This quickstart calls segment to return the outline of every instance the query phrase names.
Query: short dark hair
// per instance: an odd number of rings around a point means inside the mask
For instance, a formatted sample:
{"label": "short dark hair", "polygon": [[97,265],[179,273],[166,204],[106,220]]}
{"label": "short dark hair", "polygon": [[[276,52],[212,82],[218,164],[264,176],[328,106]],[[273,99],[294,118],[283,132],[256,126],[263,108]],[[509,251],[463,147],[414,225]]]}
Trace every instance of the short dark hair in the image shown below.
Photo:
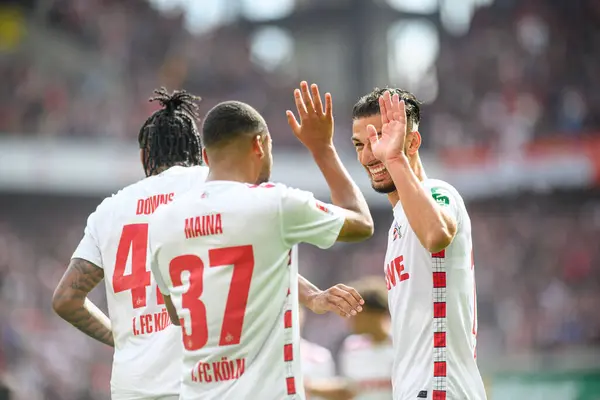
{"label": "short dark hair", "polygon": [[153,175],[163,168],[178,165],[190,166],[197,165],[202,165],[201,140],[195,121],[199,119],[197,102],[201,101],[199,97],[190,94],[183,90],[175,91],[170,95],[164,87],[153,91],[156,96],[149,99],[150,102],[157,101],[161,104],[162,108],[153,113],[145,122],[139,132],[138,139],[139,147],[147,152],[144,158],[144,168],[147,176]]}
{"label": "short dark hair", "polygon": [[267,133],[268,129],[264,118],[252,107],[245,103],[237,101],[227,101],[218,104],[209,111],[205,117],[202,128],[202,143],[207,148],[218,147],[229,143],[234,140],[246,135],[254,135]]}
{"label": "short dark hair", "polygon": [[389,312],[387,287],[382,277],[375,276],[371,276],[369,277],[365,277],[355,282],[350,284],[350,286],[355,288],[362,297],[364,301],[363,307],[366,311],[386,313]]}
{"label": "short dark hair", "polygon": [[414,126],[419,124],[421,119],[420,110],[420,106],[422,103],[417,99],[415,95],[408,91],[402,89],[385,87],[387,88],[376,88],[371,92],[361,97],[354,106],[352,113],[354,119],[369,117],[380,113],[379,98],[387,91],[389,91],[391,95],[398,94],[401,100],[405,100],[406,112],[408,121]]}

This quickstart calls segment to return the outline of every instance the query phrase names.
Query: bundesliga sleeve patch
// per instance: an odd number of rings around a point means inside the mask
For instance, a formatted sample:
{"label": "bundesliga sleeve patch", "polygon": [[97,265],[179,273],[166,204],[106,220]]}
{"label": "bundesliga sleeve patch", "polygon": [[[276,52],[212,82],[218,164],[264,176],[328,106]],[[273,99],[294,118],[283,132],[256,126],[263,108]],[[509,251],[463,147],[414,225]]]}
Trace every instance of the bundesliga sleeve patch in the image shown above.
{"label": "bundesliga sleeve patch", "polygon": [[438,204],[443,205],[449,205],[450,203],[450,196],[448,191],[443,189],[443,188],[436,187],[431,189],[432,196],[433,198]]}

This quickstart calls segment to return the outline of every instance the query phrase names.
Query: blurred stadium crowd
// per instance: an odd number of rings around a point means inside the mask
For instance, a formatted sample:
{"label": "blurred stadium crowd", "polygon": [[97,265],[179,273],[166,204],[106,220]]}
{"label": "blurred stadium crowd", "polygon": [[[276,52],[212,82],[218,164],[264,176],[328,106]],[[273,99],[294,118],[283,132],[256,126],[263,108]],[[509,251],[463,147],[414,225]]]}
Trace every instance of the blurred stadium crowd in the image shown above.
{"label": "blurred stadium crowd", "polygon": [[[116,93],[108,89],[114,82],[100,69],[88,69],[78,74],[54,73],[50,76],[31,62],[31,55],[21,54],[17,57],[3,57],[0,70],[5,82],[0,89],[0,131],[27,134],[53,135],[135,137],[139,124],[152,108],[145,100],[158,81],[171,88],[184,87],[206,99],[203,106],[206,110],[220,100],[233,98],[249,102],[265,115],[273,132],[287,132],[283,106],[291,106],[291,88],[298,78],[288,71],[266,71],[251,57],[249,37],[234,25],[224,25],[203,35],[194,35],[185,30],[182,13],[159,13],[144,0],[119,1],[99,0],[82,2],[56,0],[49,3],[38,18],[76,44],[94,52],[100,61],[118,60],[122,85]],[[600,18],[600,4],[592,0],[579,1],[574,4],[557,0],[503,0],[476,10],[468,34],[458,37],[440,31],[440,53],[436,65],[440,94],[427,109],[422,128],[432,138],[424,144],[436,148],[482,144],[509,151],[539,136],[555,135],[559,132],[574,135],[592,131],[600,126],[600,93],[594,89],[600,86],[600,59],[596,54],[600,44],[597,28]],[[277,135],[277,145],[298,145],[290,135]],[[348,118],[348,110],[337,107],[336,112],[340,121]]]}
{"label": "blurred stadium crowd", "polygon": [[[284,113],[297,78],[282,71],[266,71],[251,59],[248,38],[233,26],[226,26],[197,37],[184,30],[181,14],[167,15],[156,12],[145,0],[112,1],[106,0],[82,1],[53,0],[39,16],[49,27],[106,62],[119,59],[124,86],[115,87],[115,80],[102,69],[87,69],[84,74],[56,70],[50,75],[35,63],[32,54],[13,52],[19,44],[4,30],[0,60],[0,132],[9,134],[133,139],[153,106],[145,100],[159,81],[170,88],[183,87],[203,97],[203,110],[224,99],[246,100],[264,114],[275,135],[275,148],[300,146],[288,131]],[[600,131],[600,57],[596,54],[600,46],[600,2],[590,0],[575,2],[531,0],[504,0],[476,11],[469,33],[459,38],[440,32],[440,54],[436,66],[440,86],[438,97],[425,108],[422,128],[429,149],[477,144],[509,152],[539,136],[592,134]],[[545,195],[523,194],[517,197],[480,200],[469,205],[473,222],[480,328],[478,353],[488,357],[501,353],[586,343],[600,344],[600,270],[600,193],[589,191]],[[100,199],[68,197],[1,194],[0,207],[0,372],[26,399],[106,399],[110,370],[110,349],[96,345],[51,313],[50,296],[81,236],[87,215],[95,208]],[[376,236],[364,245],[339,245],[327,253],[306,247],[301,250],[301,271],[322,287],[368,275],[379,274],[391,212],[375,209]],[[307,321],[306,337],[333,348],[346,331],[338,318],[326,316]],[[349,121],[349,110],[336,108],[337,121]],[[97,289],[94,299],[102,303],[103,293]],[[319,336],[319,331],[332,332],[325,338]]]}

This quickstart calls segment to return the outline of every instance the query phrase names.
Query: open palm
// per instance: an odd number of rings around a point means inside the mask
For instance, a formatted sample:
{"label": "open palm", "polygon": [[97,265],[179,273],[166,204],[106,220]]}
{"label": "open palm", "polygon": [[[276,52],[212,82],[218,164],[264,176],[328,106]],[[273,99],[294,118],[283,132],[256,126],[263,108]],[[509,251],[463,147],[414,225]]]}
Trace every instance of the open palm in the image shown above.
{"label": "open palm", "polygon": [[389,161],[403,156],[407,128],[405,104],[404,101],[400,101],[398,94],[391,96],[389,91],[379,98],[380,111],[382,123],[382,127],[380,135],[372,124],[368,126],[369,138],[374,156],[382,162],[385,163]]}

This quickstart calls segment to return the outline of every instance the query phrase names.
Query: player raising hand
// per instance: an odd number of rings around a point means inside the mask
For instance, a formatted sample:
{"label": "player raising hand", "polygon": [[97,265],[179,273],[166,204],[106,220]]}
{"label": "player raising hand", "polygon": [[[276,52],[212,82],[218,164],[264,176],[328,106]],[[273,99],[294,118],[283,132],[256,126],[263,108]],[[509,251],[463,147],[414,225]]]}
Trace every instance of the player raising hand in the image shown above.
{"label": "player raising hand", "polygon": [[369,174],[374,191],[386,194],[393,208],[394,219],[389,231],[384,270],[388,293],[395,355],[393,365],[393,395],[395,400],[429,399],[434,400],[459,399],[484,400],[486,395],[475,359],[477,320],[474,269],[472,254],[471,224],[464,202],[455,188],[443,181],[427,177],[419,155],[421,136],[419,131],[420,113],[419,103],[413,94],[399,89],[377,90],[359,99],[353,110],[353,140],[359,160]]}
{"label": "player raising hand", "polygon": [[[302,116],[296,133],[311,153],[329,185],[333,205],[317,201],[311,193],[268,182],[272,164],[271,139],[267,125],[259,113],[244,102],[229,101],[217,105],[206,115],[202,129],[203,153],[210,170],[206,183],[180,197],[157,211],[150,226],[150,247],[153,260],[152,269],[174,322],[182,325],[184,353],[182,400],[260,399],[265,400],[304,399],[298,352],[299,334],[297,320],[297,267],[291,250],[299,243],[303,242],[327,249],[337,241],[357,241],[369,238],[373,232],[373,223],[366,201],[340,161],[332,141],[333,131],[329,118],[312,111]],[[297,106],[313,103],[304,81],[296,93]],[[308,117],[314,125],[306,123]]]}

